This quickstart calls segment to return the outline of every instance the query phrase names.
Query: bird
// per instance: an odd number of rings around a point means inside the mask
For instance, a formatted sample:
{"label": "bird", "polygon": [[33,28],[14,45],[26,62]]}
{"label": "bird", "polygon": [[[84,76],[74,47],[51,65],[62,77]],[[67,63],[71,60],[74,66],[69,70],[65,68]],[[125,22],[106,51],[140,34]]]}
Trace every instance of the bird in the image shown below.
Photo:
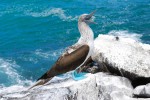
{"label": "bird", "polygon": [[92,30],[89,25],[90,23],[94,23],[94,24],[96,23],[91,20],[93,15],[95,14],[96,10],[95,10],[89,14],[83,14],[79,17],[78,22],[78,29],[81,35],[78,41],[73,45],[67,48],[64,52],[58,59],[50,69],[40,77],[34,85],[29,88],[30,89],[36,86],[45,84],[46,83],[52,79],[55,76],[66,73],[66,72],[74,70],[73,77],[76,81],[77,80],[81,78],[79,77],[76,78],[76,74],[78,76],[79,72],[80,74],[82,70],[84,65],[89,62],[92,61],[91,57],[94,47],[94,34]]}

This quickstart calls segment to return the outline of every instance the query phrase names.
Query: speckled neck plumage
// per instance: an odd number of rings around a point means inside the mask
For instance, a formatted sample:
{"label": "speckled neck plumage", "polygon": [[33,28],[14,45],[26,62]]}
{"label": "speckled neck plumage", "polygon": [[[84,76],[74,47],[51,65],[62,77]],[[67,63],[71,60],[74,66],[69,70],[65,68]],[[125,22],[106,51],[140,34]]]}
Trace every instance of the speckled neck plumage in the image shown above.
{"label": "speckled neck plumage", "polygon": [[83,22],[84,21],[79,21],[78,24],[78,28],[81,35],[80,39],[79,39],[78,43],[85,44],[89,44],[89,42],[93,42],[94,40],[94,35],[92,30],[87,23]]}

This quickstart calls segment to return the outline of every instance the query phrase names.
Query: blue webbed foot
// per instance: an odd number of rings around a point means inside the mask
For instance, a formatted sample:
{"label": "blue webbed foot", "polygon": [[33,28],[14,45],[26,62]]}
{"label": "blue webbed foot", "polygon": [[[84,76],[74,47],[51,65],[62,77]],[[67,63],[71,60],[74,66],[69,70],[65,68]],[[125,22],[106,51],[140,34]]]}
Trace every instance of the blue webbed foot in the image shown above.
{"label": "blue webbed foot", "polygon": [[75,69],[72,74],[73,79],[77,81],[80,80],[85,79],[87,77],[84,75],[88,74],[84,72],[80,72],[78,73]]}

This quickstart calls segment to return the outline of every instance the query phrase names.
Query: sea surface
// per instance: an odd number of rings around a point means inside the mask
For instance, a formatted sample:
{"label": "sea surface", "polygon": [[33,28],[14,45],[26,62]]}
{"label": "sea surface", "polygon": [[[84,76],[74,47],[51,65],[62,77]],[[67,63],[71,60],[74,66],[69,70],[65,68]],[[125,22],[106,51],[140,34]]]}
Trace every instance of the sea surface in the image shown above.
{"label": "sea surface", "polygon": [[139,41],[143,43],[150,44],[150,0],[56,0],[1,0],[0,3],[0,88],[13,86],[14,85],[19,85],[26,86],[35,81],[42,75],[50,68],[65,49],[67,47],[75,43],[79,39],[80,35],[78,30],[77,23],[78,19],[81,14],[88,13],[92,12],[93,10],[97,10],[94,18],[93,19],[97,24],[90,25],[95,35],[95,39],[99,34],[108,34],[114,32],[121,36],[125,36],[130,37]]}

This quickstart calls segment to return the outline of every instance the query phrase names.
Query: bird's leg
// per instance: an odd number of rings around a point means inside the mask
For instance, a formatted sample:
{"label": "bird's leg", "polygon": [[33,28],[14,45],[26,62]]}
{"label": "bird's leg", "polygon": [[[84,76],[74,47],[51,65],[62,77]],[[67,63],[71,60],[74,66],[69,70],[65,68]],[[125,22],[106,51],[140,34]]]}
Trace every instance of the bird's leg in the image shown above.
{"label": "bird's leg", "polygon": [[80,67],[76,69],[75,70],[73,73],[73,79],[76,80],[80,80],[86,78],[85,74],[86,76],[86,73],[82,71],[86,68],[87,68],[92,61],[91,57],[89,58],[88,59],[81,67]]}
{"label": "bird's leg", "polygon": [[86,68],[86,72],[92,73],[93,74],[99,72],[99,66],[95,66],[95,65],[91,67],[87,69]]}
{"label": "bird's leg", "polygon": [[77,71],[75,72],[80,73],[81,72],[81,68],[79,68],[75,70]]}
{"label": "bird's leg", "polygon": [[86,69],[90,66],[89,63],[90,65],[93,61],[91,57],[87,59],[87,60],[83,65],[82,67],[81,65],[81,67],[77,69],[77,73],[79,73]]}
{"label": "bird's leg", "polygon": [[110,72],[107,67],[105,63],[103,62],[99,63],[93,63],[92,67],[86,69],[85,72],[88,72],[93,74],[99,72],[105,72],[110,73]]}

